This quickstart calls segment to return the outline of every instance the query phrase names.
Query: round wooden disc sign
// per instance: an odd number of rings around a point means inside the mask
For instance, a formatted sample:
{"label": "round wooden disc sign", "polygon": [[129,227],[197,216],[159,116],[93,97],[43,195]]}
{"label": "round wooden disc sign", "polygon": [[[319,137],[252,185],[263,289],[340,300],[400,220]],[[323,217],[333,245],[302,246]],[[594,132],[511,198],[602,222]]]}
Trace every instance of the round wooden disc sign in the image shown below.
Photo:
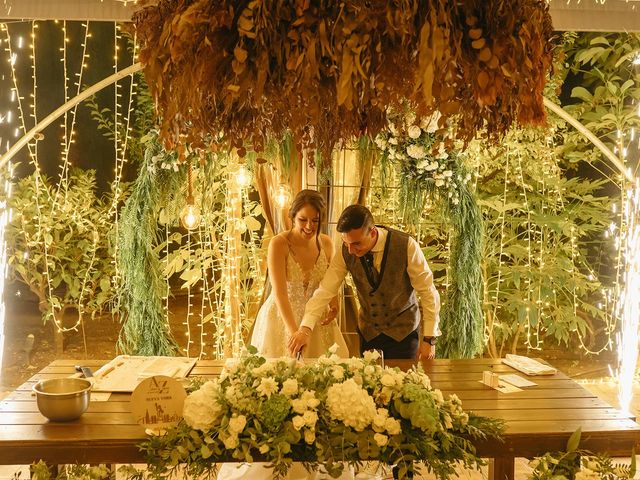
{"label": "round wooden disc sign", "polygon": [[187,395],[186,391],[180,382],[173,378],[165,376],[153,376],[144,380],[136,387],[131,396],[131,410],[136,422],[144,426],[148,434],[156,434],[167,428],[177,424],[183,418],[183,405]]}

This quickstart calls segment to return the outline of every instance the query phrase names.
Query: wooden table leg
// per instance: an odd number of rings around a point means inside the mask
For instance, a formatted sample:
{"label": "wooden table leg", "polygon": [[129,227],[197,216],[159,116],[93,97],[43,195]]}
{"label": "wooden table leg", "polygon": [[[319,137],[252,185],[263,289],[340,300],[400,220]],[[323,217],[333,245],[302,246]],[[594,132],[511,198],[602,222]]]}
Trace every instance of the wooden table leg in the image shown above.
{"label": "wooden table leg", "polygon": [[489,474],[488,476],[490,480],[514,480],[514,475],[515,461],[514,457],[497,457],[495,458],[489,459]]}

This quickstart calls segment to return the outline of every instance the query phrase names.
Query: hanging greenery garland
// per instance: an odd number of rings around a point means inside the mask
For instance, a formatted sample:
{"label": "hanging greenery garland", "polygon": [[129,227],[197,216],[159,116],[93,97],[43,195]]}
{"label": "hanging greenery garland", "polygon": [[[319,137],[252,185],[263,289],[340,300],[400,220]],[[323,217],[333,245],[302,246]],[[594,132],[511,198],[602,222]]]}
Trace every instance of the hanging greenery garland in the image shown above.
{"label": "hanging greenery garland", "polygon": [[469,141],[483,128],[494,141],[514,122],[539,124],[545,121],[542,91],[551,62],[553,29],[546,0],[466,0],[462,3],[445,0],[364,1],[359,0],[299,2],[222,0],[144,0],[134,17],[146,77],[161,116],[161,136],[168,148],[205,137],[212,131],[224,131],[230,144],[242,150],[244,140],[260,152],[268,138],[281,138],[285,131],[291,131],[298,147],[317,149],[328,159],[336,143],[368,134],[373,137],[386,126],[386,111],[411,99],[421,116],[440,109],[444,118],[456,119],[455,136]]}
{"label": "hanging greenery garland", "polygon": [[389,129],[377,136],[375,142],[382,152],[382,161],[391,163],[399,167],[401,179],[400,194],[404,219],[413,224],[417,224],[429,200],[437,200],[444,212],[444,217],[449,219],[453,233],[450,243],[451,252],[448,285],[440,316],[442,335],[438,344],[438,355],[447,358],[471,358],[482,352],[484,325],[482,306],[482,286],[481,261],[483,234],[482,217],[474,194],[469,187],[471,177],[457,154],[448,152],[444,143],[437,140],[434,134],[438,127],[439,113],[418,122],[415,114],[411,112],[399,115],[390,115]]}
{"label": "hanging greenery garland", "polygon": [[121,275],[121,283],[118,289],[118,305],[121,315],[123,326],[117,346],[126,354],[141,355],[172,355],[176,352],[177,346],[171,335],[163,306],[164,286],[162,282],[162,269],[156,249],[158,242],[158,216],[168,194],[179,190],[184,183],[184,169],[178,169],[176,160],[178,155],[168,156],[162,155],[162,148],[159,142],[152,142],[150,137],[142,140],[149,142],[139,174],[135,182],[130,196],[123,208],[120,224],[118,240],[120,254],[117,259],[118,268]]}

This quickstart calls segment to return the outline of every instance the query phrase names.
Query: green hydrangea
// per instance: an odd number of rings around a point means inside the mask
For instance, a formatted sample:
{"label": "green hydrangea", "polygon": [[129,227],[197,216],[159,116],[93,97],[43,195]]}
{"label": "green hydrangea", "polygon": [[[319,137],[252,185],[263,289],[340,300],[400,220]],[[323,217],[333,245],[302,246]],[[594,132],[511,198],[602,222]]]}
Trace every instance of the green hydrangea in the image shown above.
{"label": "green hydrangea", "polygon": [[291,410],[291,402],[287,397],[281,394],[272,394],[260,407],[258,414],[258,418],[265,428],[269,431],[275,431],[281,426]]}
{"label": "green hydrangea", "polygon": [[426,433],[433,435],[438,429],[438,420],[439,415],[431,393],[423,387],[413,384],[406,384],[401,387],[400,395],[395,398],[394,403],[395,408],[402,417],[410,421],[413,426],[420,429]]}

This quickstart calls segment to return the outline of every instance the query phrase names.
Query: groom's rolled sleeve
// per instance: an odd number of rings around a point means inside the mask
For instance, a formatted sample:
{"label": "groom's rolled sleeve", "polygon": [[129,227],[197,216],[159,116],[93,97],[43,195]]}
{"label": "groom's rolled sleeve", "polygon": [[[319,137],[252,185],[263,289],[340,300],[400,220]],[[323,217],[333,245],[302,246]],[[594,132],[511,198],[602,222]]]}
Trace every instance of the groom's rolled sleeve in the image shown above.
{"label": "groom's rolled sleeve", "polygon": [[422,308],[423,335],[428,336],[436,336],[440,335],[439,324],[440,298],[433,281],[433,274],[421,249],[415,239],[410,237],[407,250],[408,263],[407,270],[412,285],[418,294]]}
{"label": "groom's rolled sleeve", "polygon": [[326,314],[326,308],[329,303],[338,293],[347,273],[347,268],[340,250],[334,255],[328,268],[322,280],[312,296],[307,303],[305,307],[305,311],[301,322],[300,327],[306,327],[312,330],[317,322]]}

